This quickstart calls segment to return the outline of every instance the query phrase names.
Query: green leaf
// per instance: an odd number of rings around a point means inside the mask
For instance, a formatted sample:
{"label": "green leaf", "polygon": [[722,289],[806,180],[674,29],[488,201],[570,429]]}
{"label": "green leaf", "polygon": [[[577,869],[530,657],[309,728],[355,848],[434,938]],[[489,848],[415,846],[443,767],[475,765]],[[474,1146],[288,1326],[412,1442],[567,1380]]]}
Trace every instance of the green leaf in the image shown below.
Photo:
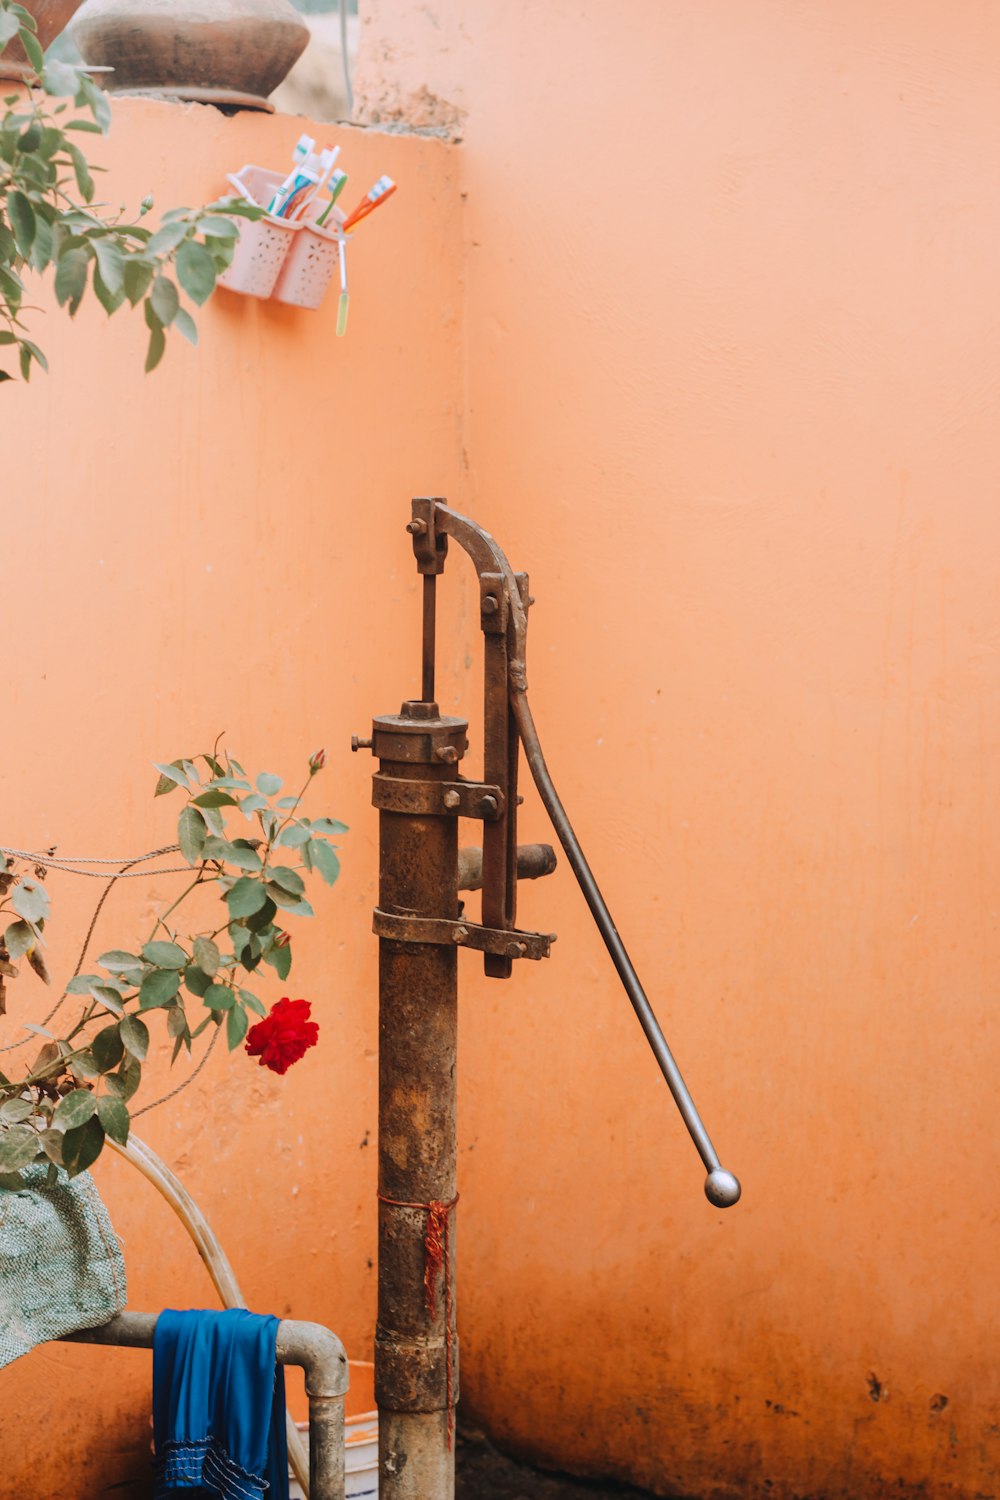
{"label": "green leaf", "polygon": [[312,839],[309,845],[310,854],[316,867],[327,884],[332,886],[340,875],[340,865],[338,857],[330,844],[322,840]]}
{"label": "green leaf", "polygon": [[98,963],[113,974],[132,974],[142,969],[142,962],[139,957],[124,950],[110,950],[98,957]]}
{"label": "green leaf", "polygon": [[240,987],[239,994],[245,1005],[255,1012],[257,1015],[262,1017],[266,1015],[266,1008],[256,995],[243,988]]}
{"label": "green leaf", "polygon": [[246,1035],[249,1023],[245,1010],[240,1006],[234,1006],[229,1012],[226,1023],[227,1042],[230,1051],[235,1050],[242,1042]]}
{"label": "green leaf", "polygon": [[234,992],[230,987],[218,984],[211,984],[204,996],[204,1004],[213,1010],[226,1010],[231,1008],[235,1002]]}
{"label": "green leaf", "polygon": [[194,319],[186,309],[179,307],[174,316],[173,325],[178,332],[193,346],[198,346],[198,331]]}
{"label": "green leaf", "polygon": [[292,964],[292,949],[290,945],[285,945],[281,947],[273,947],[264,955],[265,961],[274,968],[279,978],[283,980],[287,978]]}
{"label": "green leaf", "polygon": [[225,806],[237,806],[237,800],[228,791],[210,788],[193,800],[197,806],[205,808],[219,808]]}
{"label": "green leaf", "polygon": [[96,1079],[100,1074],[100,1069],[91,1049],[84,1049],[67,1064],[70,1070],[77,1079]]}
{"label": "green leaf", "polygon": [[32,248],[30,260],[33,268],[38,271],[44,271],[52,260],[54,254],[55,238],[52,229],[45,219],[36,216],[35,236]]}
{"label": "green leaf", "polygon": [[165,337],[163,329],[159,322],[153,323],[147,317],[147,322],[150,327],[150,337],[144,369],[146,373],[151,373],[159,363],[165,350]]}
{"label": "green leaf", "polygon": [[314,910],[308,901],[292,894],[276,884],[269,884],[267,889],[270,896],[275,903],[286,911],[303,916],[315,916]]}
{"label": "green leaf", "polygon": [[69,315],[74,316],[79,307],[86,289],[87,278],[90,261],[90,252],[82,247],[65,249],[58,259],[55,278],[55,289],[57,300],[60,305],[68,305]]}
{"label": "green leaf", "polygon": [[44,68],[44,57],[42,49],[33,33],[22,25],[19,31],[19,40],[27,55],[32,67],[36,74],[41,74]]}
{"label": "green leaf", "polygon": [[116,1016],[120,1017],[124,1015],[124,1010],[119,993],[110,986],[102,985],[90,986],[90,993],[99,1003]]}
{"label": "green leaf", "polygon": [[297,823],[290,825],[282,831],[277,842],[280,846],[296,848],[307,842],[310,837],[310,828]]}
{"label": "green leaf", "polygon": [[124,282],[125,260],[121,249],[109,237],[98,237],[92,240],[100,275],[109,293],[116,297],[124,294]]}
{"label": "green leaf", "polygon": [[276,913],[276,906],[269,898],[258,912],[252,914],[245,919],[247,928],[256,933],[261,932],[270,926]]}
{"label": "green leaf", "polygon": [[78,78],[79,87],[75,99],[77,104],[89,108],[103,133],[109,129],[111,121],[110,103],[107,95],[82,71]]}
{"label": "green leaf", "polygon": [[143,297],[152,281],[154,268],[140,257],[127,259],[124,271],[124,288],[130,304],[135,307]]}
{"label": "green leaf", "polygon": [[77,184],[81,195],[86,203],[90,203],[93,198],[95,189],[93,179],[86,159],[79,147],[73,142],[66,140],[65,147],[72,161]]}
{"label": "green leaf", "polygon": [[49,1172],[53,1172],[53,1165],[62,1165],[62,1151],[64,1139],[64,1133],[59,1130],[48,1128],[41,1133],[40,1140],[43,1150],[50,1162]]}
{"label": "green leaf", "polygon": [[121,1039],[126,1049],[132,1057],[139,1061],[143,1060],[147,1055],[149,1043],[149,1032],[145,1024],[135,1016],[129,1015],[120,1024],[119,1028]]}
{"label": "green leaf", "polygon": [[237,918],[250,916],[261,909],[267,899],[268,894],[261,881],[243,875],[227,893],[226,900],[231,917]]}
{"label": "green leaf", "polygon": [[256,777],[257,790],[265,797],[271,797],[280,791],[284,783],[281,778],[271,773],[262,773]]}
{"label": "green leaf", "polygon": [[62,1097],[53,1115],[54,1125],[65,1130],[72,1130],[84,1124],[94,1113],[96,1106],[96,1100],[92,1091],[85,1089],[78,1089]]}
{"label": "green leaf", "polygon": [[118,1024],[114,1024],[105,1028],[94,1036],[92,1050],[101,1073],[109,1072],[120,1063],[124,1050],[120,1036]]}
{"label": "green leaf", "polygon": [[219,215],[201,215],[197,222],[198,232],[222,239],[235,239],[239,233],[239,228],[230,218]]}
{"label": "green leaf", "polygon": [[178,841],[183,855],[190,865],[199,864],[203,858],[207,832],[205,820],[197,808],[188,805],[181,812],[178,822]]}
{"label": "green leaf", "polygon": [[[44,370],[48,370],[48,363],[46,358],[42,351],[32,342],[26,339],[21,340],[22,355],[26,351],[36,363],[38,363]],[[42,227],[40,223],[39,228]]]}
{"label": "green leaf", "polygon": [[295,896],[301,895],[305,889],[304,881],[298,872],[283,866],[276,866],[269,871],[271,881],[275,882],[284,890]]}
{"label": "green leaf", "polygon": [[98,267],[95,266],[93,277],[93,287],[95,296],[110,317],[125,301],[124,290],[114,294],[108,289]]}
{"label": "green leaf", "polygon": [[329,836],[334,836],[348,832],[348,825],[333,819],[322,818],[312,821],[312,833]]}
{"label": "green leaf", "polygon": [[0,1121],[6,1124],[17,1124],[29,1118],[34,1112],[35,1106],[30,1099],[12,1098],[6,1100],[0,1107]]}
{"label": "green leaf", "polygon": [[44,888],[36,881],[25,879],[11,889],[9,899],[16,914],[31,923],[43,922],[49,915],[50,904],[48,895]]}
{"label": "green leaf", "polygon": [[212,939],[202,936],[195,937],[193,948],[195,961],[200,970],[210,977],[214,977],[218,970],[220,962],[220,955],[218,947]]}
{"label": "green leaf", "polygon": [[3,940],[11,960],[15,962],[27,952],[36,943],[36,936],[31,926],[26,921],[18,921],[10,925],[6,930]]}
{"label": "green leaf", "polygon": [[223,861],[241,869],[258,872],[263,868],[259,854],[245,841],[239,840],[232,841],[216,838],[211,838],[206,842],[205,857]]}
{"label": "green leaf", "polygon": [[100,1155],[103,1148],[105,1136],[104,1128],[96,1116],[92,1116],[86,1123],[75,1129],[69,1130],[63,1135],[62,1150],[63,1164],[70,1176],[74,1177],[92,1165]]}
{"label": "green leaf", "polygon": [[146,247],[148,253],[157,255],[170,253],[189,235],[189,225],[176,222],[170,222],[165,224],[151,236]]}
{"label": "green leaf", "polygon": [[179,305],[179,298],[176,286],[164,274],[158,274],[154,282],[150,296],[150,301],[158,319],[164,327],[168,327],[173,320]]}
{"label": "green leaf", "polygon": [[100,985],[105,983],[105,976],[93,974],[82,974],[73,977],[66,985],[66,994],[89,994],[91,985]]}
{"label": "green leaf", "polygon": [[178,1002],[167,1009],[167,1034],[173,1038],[186,1035],[188,1031],[188,1024],[182,1002]]}
{"label": "green leaf", "polygon": [[0,9],[0,51],[4,48],[8,42],[16,36],[20,25],[18,18],[8,11]]}
{"label": "green leaf", "polygon": [[210,977],[196,965],[191,965],[185,971],[184,979],[187,990],[199,998],[203,997],[209,988],[211,981]]}
{"label": "green leaf", "polygon": [[26,1125],[20,1124],[0,1131],[0,1171],[7,1172],[16,1171],[33,1161],[40,1144],[39,1138],[35,1131]]}
{"label": "green leaf", "polygon": [[145,960],[161,969],[179,970],[184,968],[188,961],[188,956],[180,946],[172,942],[158,941],[153,941],[144,945],[141,951]]}
{"label": "green leaf", "polygon": [[73,98],[78,91],[78,70],[67,63],[51,59],[45,63],[42,75],[42,86],[50,96]]}
{"label": "green leaf", "polygon": [[112,1095],[105,1095],[99,1099],[97,1107],[98,1118],[106,1134],[122,1146],[127,1142],[130,1125],[129,1111],[122,1100]]}
{"label": "green leaf", "polygon": [[176,272],[182,287],[196,305],[201,306],[214,291],[216,283],[216,271],[214,259],[204,246],[190,240],[180,246],[176,260]]}
{"label": "green leaf", "polygon": [[152,969],[143,979],[139,993],[139,1005],[141,1010],[156,1008],[170,1002],[180,989],[180,974],[174,969]]}
{"label": "green leaf", "polygon": [[180,762],[166,764],[153,762],[154,766],[160,773],[160,781],[168,783],[161,788],[159,781],[154,795],[159,796],[178,787],[188,792],[192,789],[186,774]]}

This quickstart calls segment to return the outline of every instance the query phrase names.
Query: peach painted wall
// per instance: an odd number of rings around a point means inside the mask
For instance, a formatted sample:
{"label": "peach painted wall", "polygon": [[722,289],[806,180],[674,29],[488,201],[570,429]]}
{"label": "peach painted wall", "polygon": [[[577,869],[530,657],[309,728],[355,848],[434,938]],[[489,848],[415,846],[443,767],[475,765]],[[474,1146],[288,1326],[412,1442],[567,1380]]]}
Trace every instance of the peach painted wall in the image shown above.
{"label": "peach painted wall", "polygon": [[[175,1166],[216,1225],[254,1307],[330,1323],[355,1357],[366,1357],[374,1315],[375,941],[369,932],[377,855],[367,767],[349,753],[350,735],[415,689],[419,604],[405,529],[411,489],[453,488],[461,469],[460,260],[456,150],[442,143],[335,129],[347,169],[361,183],[388,171],[403,185],[396,199],[351,247],[352,308],[347,338],[335,340],[335,306],[311,315],[219,294],[200,314],[200,349],[173,340],[162,367],[145,379],[142,320],[85,307],[74,326],[53,309],[34,324],[53,372],[3,391],[3,605],[8,625],[0,793],[4,838],[23,847],[57,843],[65,854],[132,854],[171,840],[178,808],[152,798],[152,761],[203,749],[220,730],[248,762],[295,779],[315,747],[326,745],[330,763],[312,791],[352,827],[342,841],[343,879],[319,904],[288,982],[268,992],[312,998],[323,1044],[283,1079],[219,1054],[189,1092],[136,1127]],[[140,1353],[87,1351],[50,1344],[0,1373],[0,1496],[76,1500],[146,1493],[150,1360]],[[110,202],[154,191],[159,205],[207,201],[244,161],[283,162],[307,122],[285,117],[224,119],[214,109],[122,101],[106,149]],[[125,1247],[132,1308],[214,1304],[208,1277],[164,1204],[127,1164],[108,1159],[97,1173]],[[52,972],[70,972],[95,896],[94,884],[53,875]],[[168,878],[133,881],[113,897],[96,933],[97,951],[148,931],[150,909],[177,888]],[[25,1018],[40,1019],[49,997],[31,978],[12,987],[0,1042]]]}
{"label": "peach painted wall", "polygon": [[[566,871],[524,894],[524,922],[561,934],[551,961],[500,987],[466,963],[462,1009],[461,1333],[465,1401],[497,1438],[548,1463],[696,1496],[1000,1495],[996,1145],[1000,741],[997,460],[1000,16],[988,2],[596,0],[366,0],[357,88],[361,119],[460,131],[468,266],[464,501],[533,576],[531,682],[550,762],[725,1161],[744,1177],[745,1201],[725,1215],[706,1206],[696,1160]],[[544,832],[529,797],[528,834]]]}

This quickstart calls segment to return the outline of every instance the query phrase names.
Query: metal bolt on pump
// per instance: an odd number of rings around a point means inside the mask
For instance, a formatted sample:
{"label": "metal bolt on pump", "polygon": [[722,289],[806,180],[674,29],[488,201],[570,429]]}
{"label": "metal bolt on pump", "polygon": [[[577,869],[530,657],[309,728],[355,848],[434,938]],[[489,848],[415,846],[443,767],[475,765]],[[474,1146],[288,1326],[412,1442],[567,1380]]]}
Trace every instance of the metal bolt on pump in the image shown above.
{"label": "metal bolt on pump", "polygon": [[[451,1500],[454,1494],[453,1428],[460,1381],[455,1303],[457,952],[462,946],[483,953],[486,976],[508,978],[515,960],[548,958],[554,936],[516,928],[516,881],[552,873],[557,860],[551,846],[516,844],[518,745],[662,1073],[708,1173],[704,1193],[717,1208],[734,1205],[742,1192],[737,1178],[723,1169],[604,901],[546,767],[527,697],[525,652],[529,596],[527,575],[515,573],[491,536],[437,498],[414,499],[409,531],[423,585],[422,697],[404,702],[399,714],[375,717],[371,739],[354,736],[352,749],[371,749],[380,766],[373,778],[373,802],[380,814],[379,902],[372,927],[379,938],[379,1243],[375,1383],[380,1416],[380,1495],[383,1500]],[[481,627],[485,636],[483,781],[463,779],[456,768],[467,750],[467,720],[441,715],[435,699],[435,616],[437,576],[443,571],[450,537],[470,556],[479,578]],[[458,817],[482,823],[482,847],[458,849]],[[482,890],[481,923],[466,916],[459,891]]]}

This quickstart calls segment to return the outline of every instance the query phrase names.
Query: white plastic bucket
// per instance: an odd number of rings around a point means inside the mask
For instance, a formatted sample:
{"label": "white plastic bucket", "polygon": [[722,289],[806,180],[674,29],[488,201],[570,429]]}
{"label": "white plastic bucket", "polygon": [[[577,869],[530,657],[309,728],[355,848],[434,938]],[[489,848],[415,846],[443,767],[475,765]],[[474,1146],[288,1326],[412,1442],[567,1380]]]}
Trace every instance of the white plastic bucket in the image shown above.
{"label": "white plastic bucket", "polygon": [[[345,1500],[378,1500],[378,1412],[374,1408],[373,1385],[373,1368],[372,1363],[349,1361],[351,1385],[345,1403]],[[302,1491],[294,1477],[290,1476],[289,1500],[303,1500]],[[308,1421],[297,1421],[296,1425],[308,1445]]]}
{"label": "white plastic bucket", "polygon": [[[289,252],[302,228],[301,224],[270,216],[257,220],[240,220],[238,241],[232,262],[218,278],[218,284],[235,292],[264,299],[270,297]],[[236,176],[257,204],[265,207],[284,178],[280,174],[248,164]]]}

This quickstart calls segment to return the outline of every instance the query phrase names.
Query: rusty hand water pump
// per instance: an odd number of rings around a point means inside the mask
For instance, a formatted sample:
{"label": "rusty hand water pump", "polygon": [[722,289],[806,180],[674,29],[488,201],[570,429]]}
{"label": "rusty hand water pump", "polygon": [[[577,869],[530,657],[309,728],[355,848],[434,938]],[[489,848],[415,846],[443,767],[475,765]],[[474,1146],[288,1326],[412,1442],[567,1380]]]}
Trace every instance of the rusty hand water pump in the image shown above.
{"label": "rusty hand water pump", "polygon": [[[704,1193],[717,1208],[734,1205],[741,1191],[737,1178],[723,1169],[608,910],[547,770],[527,698],[525,654],[529,599],[527,575],[514,573],[502,551],[483,529],[436,498],[414,499],[409,530],[423,587],[422,697],[403,703],[400,714],[375,717],[371,739],[354,738],[353,749],[370,748],[380,763],[373,780],[373,802],[380,814],[380,883],[373,927],[380,940],[378,1317],[375,1344],[375,1379],[380,1418],[380,1500],[449,1500],[454,1494],[453,1425],[458,1392],[458,1345],[455,1312],[457,950],[465,947],[483,953],[486,976],[509,978],[516,959],[545,959],[554,937],[516,928],[516,881],[551,873],[557,860],[549,845],[517,845],[519,743],[549,816],[672,1095],[708,1173]],[[457,769],[467,747],[467,720],[441,715],[435,699],[436,578],[444,569],[450,537],[470,556],[478,576],[485,651],[483,781],[465,780]],[[482,849],[458,849],[458,823],[461,816],[482,823]],[[466,917],[458,892],[482,890],[481,923]]]}

